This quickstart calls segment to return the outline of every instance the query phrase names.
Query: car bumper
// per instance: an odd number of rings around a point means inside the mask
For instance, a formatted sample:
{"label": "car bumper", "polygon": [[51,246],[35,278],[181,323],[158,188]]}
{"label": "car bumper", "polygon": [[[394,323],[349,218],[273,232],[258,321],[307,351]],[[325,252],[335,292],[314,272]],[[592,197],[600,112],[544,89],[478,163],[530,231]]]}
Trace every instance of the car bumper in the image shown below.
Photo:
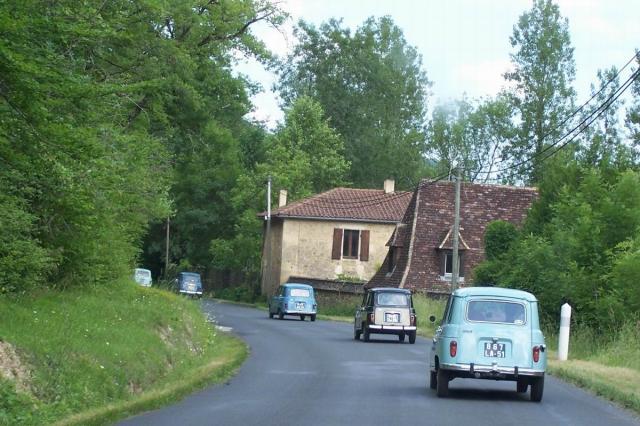
{"label": "car bumper", "polygon": [[372,324],[374,325],[368,325],[369,330],[372,331],[413,331],[417,330],[417,326],[407,326],[397,325],[399,326],[391,325],[378,325]]}
{"label": "car bumper", "polygon": [[316,311],[310,310],[286,310],[285,309],[284,314],[291,315],[301,314],[308,315],[316,315]]}
{"label": "car bumper", "polygon": [[201,291],[195,291],[179,290],[180,294],[197,295],[201,295],[204,293]]}
{"label": "car bumper", "polygon": [[448,364],[444,363],[440,364],[439,368],[457,373],[460,373],[460,377],[472,377],[479,378],[483,377],[496,378],[500,378],[502,375],[505,378],[515,379],[519,376],[543,376],[546,372],[542,370],[528,368],[508,367],[493,365],[460,364]]}

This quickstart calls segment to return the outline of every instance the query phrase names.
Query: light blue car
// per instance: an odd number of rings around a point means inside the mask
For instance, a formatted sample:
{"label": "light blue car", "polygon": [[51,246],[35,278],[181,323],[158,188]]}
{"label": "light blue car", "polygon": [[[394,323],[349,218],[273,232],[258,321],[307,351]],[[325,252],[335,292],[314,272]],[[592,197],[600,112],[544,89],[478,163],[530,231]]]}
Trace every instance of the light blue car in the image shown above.
{"label": "light blue car", "polygon": [[[430,387],[436,390],[438,397],[448,396],[448,383],[455,378],[470,378],[515,381],[517,392],[524,393],[531,386],[530,400],[538,402],[542,399],[547,361],[545,340],[539,326],[538,303],[534,295],[520,290],[490,287],[470,287],[457,290],[449,297],[441,323],[434,336],[430,360]],[[435,321],[433,315],[430,320]]]}
{"label": "light blue car", "polygon": [[308,315],[311,321],[315,321],[317,312],[317,305],[314,294],[314,289],[310,285],[293,283],[287,283],[280,286],[276,295],[271,298],[269,304],[269,318],[273,318],[276,314],[281,320],[286,315],[298,315],[303,322]]}

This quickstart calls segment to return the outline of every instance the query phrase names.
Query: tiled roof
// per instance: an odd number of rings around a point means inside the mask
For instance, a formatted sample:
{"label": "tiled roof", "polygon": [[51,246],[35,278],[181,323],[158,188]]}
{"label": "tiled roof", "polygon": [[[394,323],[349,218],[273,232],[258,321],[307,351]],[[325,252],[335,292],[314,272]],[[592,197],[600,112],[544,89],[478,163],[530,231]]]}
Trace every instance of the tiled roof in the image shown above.
{"label": "tiled roof", "polygon": [[[296,218],[309,218],[335,220],[348,220],[386,222],[400,222],[412,197],[412,192],[397,192],[387,193],[383,190],[367,189],[336,188],[296,202],[295,202],[272,211],[272,216],[283,218],[289,217]],[[258,216],[265,216],[267,212],[262,212]]]}

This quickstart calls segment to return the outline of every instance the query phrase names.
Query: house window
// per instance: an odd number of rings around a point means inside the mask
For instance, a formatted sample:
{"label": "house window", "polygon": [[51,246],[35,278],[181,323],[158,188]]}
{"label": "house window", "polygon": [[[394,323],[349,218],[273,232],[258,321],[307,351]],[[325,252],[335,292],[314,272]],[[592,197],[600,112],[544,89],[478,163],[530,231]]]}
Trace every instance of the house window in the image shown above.
{"label": "house window", "polygon": [[335,228],[333,234],[332,259],[336,260],[345,259],[358,259],[361,261],[369,261],[369,250],[370,230],[354,230]]}
{"label": "house window", "polygon": [[360,231],[356,230],[344,230],[343,237],[343,243],[342,258],[348,258],[357,259],[358,257],[359,249]]}
{"label": "house window", "polygon": [[[446,278],[450,279],[452,275],[453,271],[453,253],[450,249],[442,252],[441,263],[442,261],[441,268],[442,275]],[[459,260],[459,277],[462,278],[464,277],[464,252],[460,251],[458,252]]]}

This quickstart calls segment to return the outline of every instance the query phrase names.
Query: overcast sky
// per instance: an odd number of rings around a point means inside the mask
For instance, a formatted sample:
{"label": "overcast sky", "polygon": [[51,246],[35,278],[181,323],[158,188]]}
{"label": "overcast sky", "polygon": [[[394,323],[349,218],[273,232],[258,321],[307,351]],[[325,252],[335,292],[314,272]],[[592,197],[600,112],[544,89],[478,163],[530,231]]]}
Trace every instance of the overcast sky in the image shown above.
{"label": "overcast sky", "polygon": [[[277,55],[284,56],[290,51],[295,42],[292,32],[293,25],[301,19],[318,25],[333,17],[343,19],[343,24],[355,30],[368,17],[389,15],[402,30],[408,43],[416,48],[422,56],[423,66],[433,85],[431,89],[430,106],[437,102],[460,98],[466,93],[470,98],[495,95],[504,83],[502,75],[510,66],[509,54],[513,52],[509,40],[519,16],[531,7],[531,0],[284,0],[279,3],[292,17],[279,32],[264,25],[253,26],[253,32]],[[562,16],[568,18],[576,68],[575,88],[578,94],[578,104],[586,101],[590,94],[590,84],[595,83],[597,70],[614,66],[622,67],[640,47],[640,0],[557,0]],[[284,117],[276,94],[270,90],[276,77],[256,63],[245,61],[237,65],[237,71],[262,84],[264,90],[252,98],[255,108],[250,117],[267,122],[271,128]],[[625,79],[631,74],[625,73],[620,77]]]}

